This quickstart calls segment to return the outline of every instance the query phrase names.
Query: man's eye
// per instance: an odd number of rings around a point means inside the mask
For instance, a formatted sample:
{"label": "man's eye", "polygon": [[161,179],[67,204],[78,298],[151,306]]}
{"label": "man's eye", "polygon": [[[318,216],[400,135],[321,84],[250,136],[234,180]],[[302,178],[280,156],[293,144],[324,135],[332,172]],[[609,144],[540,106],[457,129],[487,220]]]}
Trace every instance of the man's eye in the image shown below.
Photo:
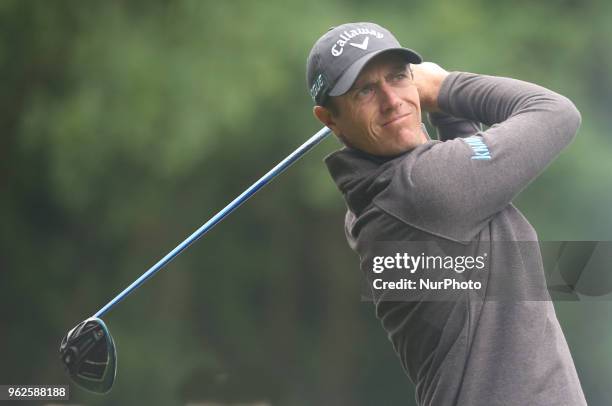
{"label": "man's eye", "polygon": [[405,72],[401,72],[401,73],[396,74],[394,78],[396,79],[394,80],[403,80],[408,78],[408,76]]}
{"label": "man's eye", "polygon": [[362,97],[367,96],[371,94],[372,90],[371,86],[366,86],[359,89],[358,88],[357,95],[358,97]]}

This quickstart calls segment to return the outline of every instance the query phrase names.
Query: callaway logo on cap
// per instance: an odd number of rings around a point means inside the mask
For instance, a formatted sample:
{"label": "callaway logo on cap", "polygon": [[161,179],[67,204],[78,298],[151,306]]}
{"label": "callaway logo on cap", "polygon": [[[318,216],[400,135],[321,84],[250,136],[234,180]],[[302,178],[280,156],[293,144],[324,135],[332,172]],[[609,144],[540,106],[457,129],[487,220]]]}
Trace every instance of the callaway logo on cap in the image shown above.
{"label": "callaway logo on cap", "polygon": [[337,27],[333,27],[314,44],[307,61],[307,81],[309,92],[315,104],[323,105],[328,96],[338,96],[347,92],[351,87],[365,65],[374,57],[385,51],[397,51],[406,56],[406,61],[410,63],[421,63],[422,59],[415,51],[402,47],[397,40],[388,30],[374,23],[363,22],[359,23],[348,23]]}

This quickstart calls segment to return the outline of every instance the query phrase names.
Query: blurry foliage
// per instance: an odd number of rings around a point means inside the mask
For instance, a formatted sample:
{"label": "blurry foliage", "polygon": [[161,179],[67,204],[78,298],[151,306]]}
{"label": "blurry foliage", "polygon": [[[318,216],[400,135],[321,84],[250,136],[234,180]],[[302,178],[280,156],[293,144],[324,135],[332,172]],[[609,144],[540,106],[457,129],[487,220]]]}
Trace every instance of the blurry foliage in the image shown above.
{"label": "blurry foliage", "polygon": [[[515,77],[542,84],[572,98],[583,114],[583,125],[575,142],[516,202],[545,239],[610,239],[612,188],[608,187],[611,165],[612,51],[612,3],[601,1],[488,2],[481,0],[422,2],[388,1],[383,5],[362,1],[345,2],[160,1],[52,2],[7,0],[0,2],[0,71],[2,75],[0,157],[0,313],[1,383],[66,383],[56,353],[61,337],[73,325],[93,312],[318,129],[305,88],[304,61],[313,42],[331,26],[348,21],[375,21],[389,28],[405,44],[446,68]],[[344,405],[410,404],[414,393],[368,303],[358,303],[359,264],[346,245],[342,228],[344,205],[320,160],[339,145],[330,138],[261,192],[106,317],[119,348],[118,383],[109,396],[97,397],[73,389],[73,401],[86,404],[184,404],[189,400],[268,400],[277,405]],[[608,404],[612,396],[609,386],[612,335],[609,303],[564,303],[557,306],[590,404]]]}

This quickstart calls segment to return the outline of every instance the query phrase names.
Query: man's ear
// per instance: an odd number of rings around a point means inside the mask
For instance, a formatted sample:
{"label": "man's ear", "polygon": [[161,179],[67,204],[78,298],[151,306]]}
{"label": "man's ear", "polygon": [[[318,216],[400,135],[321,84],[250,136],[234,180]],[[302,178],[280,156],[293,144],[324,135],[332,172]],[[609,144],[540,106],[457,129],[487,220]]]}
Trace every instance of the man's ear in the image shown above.
{"label": "man's ear", "polygon": [[322,106],[317,105],[313,107],[313,115],[322,123],[326,126],[330,128],[336,135],[336,136],[340,136],[338,127],[335,121],[334,116],[329,109]]}
{"label": "man's ear", "polygon": [[313,114],[319,121],[332,130],[337,138],[346,146],[350,146],[346,139],[341,132],[335,120],[335,116],[330,109],[318,105],[313,107]]}

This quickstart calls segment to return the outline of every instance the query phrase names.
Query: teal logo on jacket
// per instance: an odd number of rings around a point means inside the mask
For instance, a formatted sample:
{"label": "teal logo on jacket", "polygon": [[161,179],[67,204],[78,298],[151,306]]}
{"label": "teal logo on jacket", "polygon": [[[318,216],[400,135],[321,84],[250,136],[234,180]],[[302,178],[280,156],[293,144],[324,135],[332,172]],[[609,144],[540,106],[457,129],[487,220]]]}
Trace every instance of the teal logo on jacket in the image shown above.
{"label": "teal logo on jacket", "polygon": [[491,158],[490,152],[487,146],[483,141],[482,137],[474,136],[468,137],[463,139],[471,148],[474,154],[471,157],[472,160],[490,160]]}

